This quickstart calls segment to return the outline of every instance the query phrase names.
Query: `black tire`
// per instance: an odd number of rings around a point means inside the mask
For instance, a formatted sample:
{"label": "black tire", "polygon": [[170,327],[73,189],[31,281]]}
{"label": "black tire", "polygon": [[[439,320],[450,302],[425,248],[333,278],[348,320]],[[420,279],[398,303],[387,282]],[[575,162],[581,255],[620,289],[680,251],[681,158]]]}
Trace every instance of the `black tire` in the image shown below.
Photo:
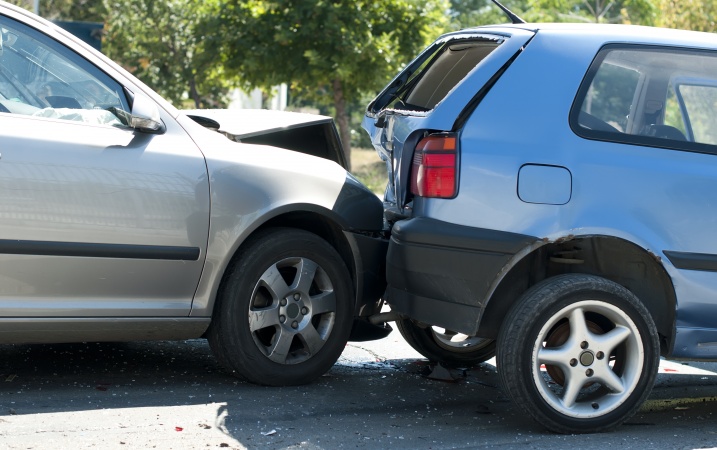
{"label": "black tire", "polygon": [[659,363],[659,341],[655,325],[647,309],[630,291],[611,281],[591,275],[569,274],[547,279],[526,292],[506,317],[498,338],[497,367],[505,392],[529,414],[548,429],[561,433],[587,433],[607,431],[619,425],[632,416],[648,396],[654,383]]}
{"label": "black tire", "polygon": [[429,326],[422,327],[412,320],[403,318],[396,321],[397,328],[408,344],[422,355],[434,362],[438,362],[449,367],[471,367],[486,361],[495,355],[495,340],[473,337],[462,335],[443,329]]}
{"label": "black tire", "polygon": [[258,233],[242,248],[225,275],[221,285],[208,335],[209,344],[222,365],[235,375],[257,384],[278,386],[306,384],[323,375],[338,359],[346,344],[351,330],[353,295],[351,279],[344,263],[334,248],[314,234],[301,230],[285,228],[273,228]]}

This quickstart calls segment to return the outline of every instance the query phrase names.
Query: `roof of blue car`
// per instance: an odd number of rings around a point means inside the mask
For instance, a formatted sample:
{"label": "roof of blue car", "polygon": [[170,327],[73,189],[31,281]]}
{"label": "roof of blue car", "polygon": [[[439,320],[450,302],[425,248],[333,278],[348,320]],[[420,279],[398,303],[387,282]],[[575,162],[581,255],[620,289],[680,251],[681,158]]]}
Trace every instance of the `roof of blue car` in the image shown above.
{"label": "roof of blue car", "polygon": [[617,41],[662,44],[674,43],[672,44],[717,48],[717,34],[712,33],[635,25],[617,24],[570,23],[525,23],[521,24],[498,24],[482,26],[466,29],[460,32],[473,31],[504,30],[508,33],[510,29],[519,29],[537,32],[547,32],[558,35],[571,35],[592,36],[614,42]]}

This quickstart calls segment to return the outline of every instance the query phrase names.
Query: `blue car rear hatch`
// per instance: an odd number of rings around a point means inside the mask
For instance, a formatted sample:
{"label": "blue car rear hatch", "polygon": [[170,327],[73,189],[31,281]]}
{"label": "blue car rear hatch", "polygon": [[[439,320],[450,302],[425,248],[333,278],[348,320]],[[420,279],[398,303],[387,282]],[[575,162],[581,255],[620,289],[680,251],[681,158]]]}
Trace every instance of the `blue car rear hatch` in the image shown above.
{"label": "blue car rear hatch", "polygon": [[432,44],[391,81],[369,105],[362,125],[369,134],[375,149],[386,164],[389,179],[384,198],[384,204],[388,220],[410,216],[410,170],[416,145],[426,135],[433,132],[458,131],[463,122],[491,86],[534,35],[534,31],[521,26],[496,26],[471,29],[444,35]]}

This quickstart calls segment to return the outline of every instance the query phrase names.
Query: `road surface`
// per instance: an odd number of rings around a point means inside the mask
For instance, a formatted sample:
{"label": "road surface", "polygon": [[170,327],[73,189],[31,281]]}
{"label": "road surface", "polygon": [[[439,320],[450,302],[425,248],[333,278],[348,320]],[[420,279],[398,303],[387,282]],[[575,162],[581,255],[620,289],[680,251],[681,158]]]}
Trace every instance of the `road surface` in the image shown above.
{"label": "road surface", "polygon": [[284,449],[388,448],[395,449],[529,448],[566,449],[613,446],[623,448],[717,448],[717,363],[663,363],[652,397],[637,415],[612,433],[580,436],[550,434],[518,410],[502,393],[494,365],[487,363],[471,370],[450,372],[455,381],[440,381],[426,377],[432,368],[395,333],[378,342],[349,344],[338,363],[323,378],[308,386],[281,388],[259,387],[233,378],[220,370],[205,341],[0,346],[0,448],[20,449],[135,448],[181,449],[215,448]]}

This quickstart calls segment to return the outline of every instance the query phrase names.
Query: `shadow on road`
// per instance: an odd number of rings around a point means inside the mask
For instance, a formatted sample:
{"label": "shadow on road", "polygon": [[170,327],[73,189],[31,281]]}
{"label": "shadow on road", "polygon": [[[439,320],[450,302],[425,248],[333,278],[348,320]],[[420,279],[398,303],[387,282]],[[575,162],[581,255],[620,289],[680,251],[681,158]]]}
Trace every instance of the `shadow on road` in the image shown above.
{"label": "shadow on road", "polygon": [[[342,445],[364,447],[428,448],[530,445],[536,447],[564,448],[606,444],[599,436],[561,437],[547,433],[507,400],[500,389],[495,367],[487,364],[468,370],[451,372],[458,380],[454,382],[438,381],[425,377],[431,370],[426,361],[419,359],[395,359],[338,364],[326,375],[308,386],[272,388],[258,386],[238,380],[222,371],[203,339],[179,342],[151,342],[0,346],[0,417],[50,413],[67,413],[134,408],[213,406],[202,413],[213,416],[202,419],[246,448],[335,448]],[[717,413],[717,403],[703,399],[705,392],[717,391],[717,376],[700,376],[661,375],[650,409],[645,409],[611,435],[614,439],[647,439],[666,426],[671,436],[687,436],[698,444],[715,443],[717,438],[708,431]],[[695,401],[677,404],[659,402],[674,395]],[[695,430],[702,432],[702,437],[695,435]]]}

